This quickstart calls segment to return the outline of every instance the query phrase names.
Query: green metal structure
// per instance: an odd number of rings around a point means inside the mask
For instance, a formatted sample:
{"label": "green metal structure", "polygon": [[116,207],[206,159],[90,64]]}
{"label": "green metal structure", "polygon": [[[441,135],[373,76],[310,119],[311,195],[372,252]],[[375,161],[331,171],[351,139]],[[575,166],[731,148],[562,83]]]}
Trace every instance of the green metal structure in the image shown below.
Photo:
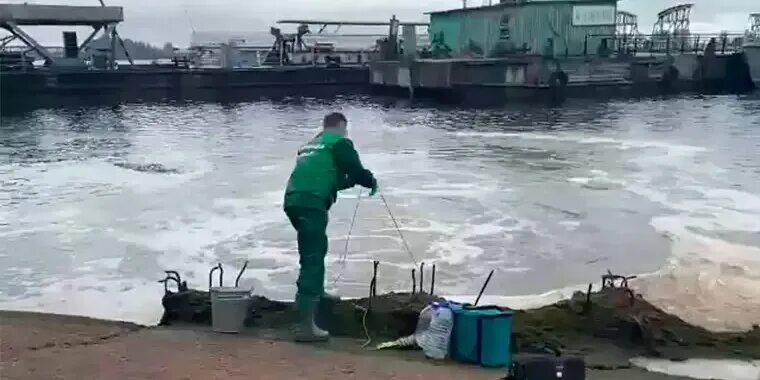
{"label": "green metal structure", "polygon": [[617,0],[503,0],[499,4],[487,6],[456,9],[430,13],[430,24],[429,31],[432,49],[449,49],[452,56],[496,57],[516,53],[543,54],[553,56],[575,56],[605,52],[605,40],[609,39],[610,44],[615,33],[616,25]]}

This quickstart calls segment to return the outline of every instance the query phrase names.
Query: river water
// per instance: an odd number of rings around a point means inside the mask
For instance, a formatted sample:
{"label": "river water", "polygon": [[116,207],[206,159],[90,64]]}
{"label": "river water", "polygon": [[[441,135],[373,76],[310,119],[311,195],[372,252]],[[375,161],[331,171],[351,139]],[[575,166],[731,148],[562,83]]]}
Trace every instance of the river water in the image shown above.
{"label": "river water", "polygon": [[[429,287],[431,264],[436,263],[436,293],[463,296],[475,295],[491,268],[497,271],[487,290],[489,301],[525,305],[561,297],[598,279],[604,271],[643,275],[634,285],[655,303],[691,321],[715,329],[743,329],[760,322],[760,99],[726,96],[568,104],[560,109],[521,107],[485,110],[426,107],[366,98],[225,104],[138,105],[40,110],[3,118],[0,133],[0,276],[0,307],[73,314],[154,323],[160,318],[163,269],[179,270],[193,287],[206,288],[209,268],[222,261],[228,285],[245,259],[251,261],[241,283],[275,299],[292,299],[298,262],[293,232],[281,209],[282,193],[298,147],[313,135],[326,111],[341,110],[351,119],[350,132],[366,166],[376,173],[382,191],[408,240],[413,258],[406,253],[381,199],[360,196],[358,189],[344,192],[331,214],[327,285],[344,296],[366,295],[374,260],[380,260],[378,291],[410,290],[413,261],[426,263],[425,288]],[[345,260],[341,260],[349,226],[358,201],[360,205]],[[165,171],[140,168],[139,164],[161,164]]]}

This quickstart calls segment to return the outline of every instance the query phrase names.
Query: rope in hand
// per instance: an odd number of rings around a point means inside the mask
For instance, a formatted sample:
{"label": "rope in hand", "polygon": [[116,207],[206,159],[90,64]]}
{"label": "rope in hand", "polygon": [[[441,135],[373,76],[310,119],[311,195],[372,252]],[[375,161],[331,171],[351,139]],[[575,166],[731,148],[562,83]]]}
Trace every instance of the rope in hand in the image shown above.
{"label": "rope in hand", "polygon": [[384,196],[380,193],[380,197],[383,202],[388,213],[395,227],[398,234],[401,239],[407,253],[416,267],[418,266],[417,261],[410,248],[407,241],[404,236],[398,223],[392,212],[390,207]]}
{"label": "rope in hand", "polygon": [[[362,190],[360,188],[357,201],[346,238],[344,249],[340,259],[341,267],[340,271],[337,277],[333,280],[332,284],[333,288],[341,278],[345,270],[348,251],[351,237],[358,213],[359,208],[361,201]],[[380,262],[374,261],[374,274],[369,291],[369,306],[363,310],[362,323],[367,340],[361,347],[364,348],[371,344],[372,340],[367,327],[366,319],[372,305],[371,301],[376,293],[376,281],[377,267]],[[414,264],[415,268],[417,265],[417,261],[409,246],[408,242],[404,236],[398,223],[385,197],[380,193],[380,197],[390,217],[407,253]]]}
{"label": "rope in hand", "polygon": [[346,267],[346,263],[350,240],[355,223],[358,213],[359,207],[361,203],[362,189],[360,188],[358,193],[357,200],[346,238],[344,250],[339,260],[341,267],[340,271],[337,277],[332,281],[332,287],[334,287],[341,278]]}
{"label": "rope in hand", "polygon": [[[333,280],[332,284],[333,288],[341,278],[345,270],[348,251],[353,229],[354,228],[358,212],[362,197],[362,189],[360,189],[358,194],[357,201],[350,224],[345,243],[344,250],[339,261],[341,265],[341,269],[337,277]],[[404,246],[406,252],[416,267],[418,266],[417,260],[413,254],[405,237],[402,232],[400,227],[384,195],[380,194],[379,196],[385,207]]]}
{"label": "rope in hand", "polygon": [[[366,320],[368,314],[372,307],[372,298],[376,295],[377,279],[377,269],[380,261],[373,261],[374,268],[373,273],[373,278],[370,284],[368,303],[368,307],[363,309],[362,323],[367,340],[365,342],[361,348],[365,348],[373,342],[367,327]],[[404,236],[398,223],[387,201],[381,193],[380,197],[395,227],[398,234],[401,239],[407,253],[416,267],[417,265],[417,261],[411,250],[407,241]]]}

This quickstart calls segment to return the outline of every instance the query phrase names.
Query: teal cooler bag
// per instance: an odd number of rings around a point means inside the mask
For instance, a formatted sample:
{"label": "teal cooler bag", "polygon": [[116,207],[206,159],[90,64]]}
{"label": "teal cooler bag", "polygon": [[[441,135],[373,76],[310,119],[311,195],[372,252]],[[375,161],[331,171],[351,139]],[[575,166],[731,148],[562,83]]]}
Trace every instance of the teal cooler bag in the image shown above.
{"label": "teal cooler bag", "polygon": [[497,307],[492,306],[476,307],[466,306],[461,309],[454,311],[454,327],[451,345],[451,355],[454,359],[462,362],[479,364],[484,367],[503,367],[511,365],[512,359],[511,355],[512,313]]}

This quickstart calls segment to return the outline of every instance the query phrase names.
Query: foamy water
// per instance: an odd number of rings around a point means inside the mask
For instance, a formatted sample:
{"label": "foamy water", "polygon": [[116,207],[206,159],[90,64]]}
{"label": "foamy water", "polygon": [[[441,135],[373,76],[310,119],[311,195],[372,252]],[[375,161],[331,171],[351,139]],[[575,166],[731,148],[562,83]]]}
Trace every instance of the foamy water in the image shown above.
{"label": "foamy water", "polygon": [[751,362],[732,360],[710,360],[698,359],[688,360],[681,362],[637,358],[632,360],[633,364],[646,369],[649,371],[663,373],[676,376],[680,376],[710,380],[714,379],[733,380],[755,380],[760,379],[760,361],[755,361]]}
{"label": "foamy water", "polygon": [[[486,297],[516,307],[532,307],[562,299],[608,270],[643,275],[634,286],[654,303],[692,322],[717,330],[746,329],[760,322],[760,102],[721,97],[708,99],[679,99],[599,105],[571,105],[563,109],[469,111],[427,108],[395,108],[357,99],[325,103],[313,101],[286,104],[260,103],[233,105],[148,106],[141,105],[73,110],[44,110],[2,120],[0,211],[0,266],[0,307],[53,312],[155,323],[160,316],[161,274],[166,268],[180,271],[193,287],[206,287],[208,268],[222,261],[228,282],[246,259],[251,261],[242,284],[272,298],[292,299],[298,262],[293,233],[281,209],[282,189],[299,145],[311,136],[324,112],[342,108],[353,121],[351,133],[366,165],[375,172],[417,260],[437,265],[436,288],[439,294],[475,295],[490,269],[497,269]],[[406,254],[381,201],[363,196],[345,262],[340,260],[359,190],[346,191],[331,213],[328,283],[344,296],[358,297],[367,294],[372,260],[380,259],[379,291],[411,290],[412,259]],[[137,172],[114,163],[160,163],[178,174]]]}

